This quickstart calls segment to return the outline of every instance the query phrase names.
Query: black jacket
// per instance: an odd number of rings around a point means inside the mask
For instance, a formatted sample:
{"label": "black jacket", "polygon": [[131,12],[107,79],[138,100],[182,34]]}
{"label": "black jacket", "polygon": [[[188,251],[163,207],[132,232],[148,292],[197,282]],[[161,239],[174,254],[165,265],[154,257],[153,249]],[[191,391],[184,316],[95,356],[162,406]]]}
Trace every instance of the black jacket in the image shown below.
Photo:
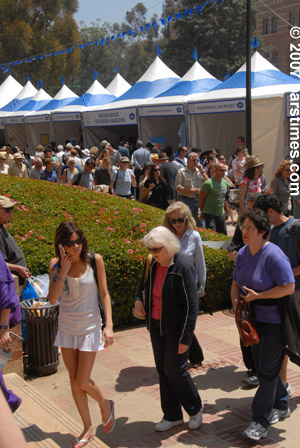
{"label": "black jacket", "polygon": [[[195,327],[199,306],[195,272],[194,268],[189,262],[183,254],[176,253],[172,263],[169,267],[162,288],[161,335],[175,337],[181,344],[190,345]],[[153,259],[150,268],[148,278],[145,285],[145,273],[146,263],[144,268],[144,272],[136,293],[136,300],[142,300],[142,292],[145,287],[145,300],[146,324],[148,329],[150,329],[152,304],[152,292],[155,276],[157,266],[157,262]]]}

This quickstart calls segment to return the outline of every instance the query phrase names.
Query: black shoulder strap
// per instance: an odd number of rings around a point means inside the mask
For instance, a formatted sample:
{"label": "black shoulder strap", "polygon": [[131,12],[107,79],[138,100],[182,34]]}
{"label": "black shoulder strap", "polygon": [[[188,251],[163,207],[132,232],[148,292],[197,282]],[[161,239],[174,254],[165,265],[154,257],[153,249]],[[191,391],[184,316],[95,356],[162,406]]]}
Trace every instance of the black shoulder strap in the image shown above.
{"label": "black shoulder strap", "polygon": [[183,161],[178,158],[175,158],[175,162],[176,161],[184,166],[185,166]]}
{"label": "black shoulder strap", "polygon": [[95,255],[94,253],[90,253],[89,256],[91,267],[92,267],[95,279],[98,288],[99,290],[98,277],[97,272],[97,268],[96,264]]}

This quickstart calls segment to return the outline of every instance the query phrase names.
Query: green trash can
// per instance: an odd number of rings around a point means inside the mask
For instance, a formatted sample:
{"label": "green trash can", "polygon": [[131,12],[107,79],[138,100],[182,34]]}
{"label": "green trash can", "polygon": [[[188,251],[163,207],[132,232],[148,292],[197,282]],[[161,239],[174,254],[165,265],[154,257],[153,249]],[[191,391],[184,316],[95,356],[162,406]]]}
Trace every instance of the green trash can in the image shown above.
{"label": "green trash can", "polygon": [[58,348],[53,346],[58,327],[58,322],[59,304],[51,305],[46,298],[24,300],[20,305],[25,312],[25,318],[27,337],[28,363],[28,367],[31,373],[41,376],[56,373],[59,362]]}

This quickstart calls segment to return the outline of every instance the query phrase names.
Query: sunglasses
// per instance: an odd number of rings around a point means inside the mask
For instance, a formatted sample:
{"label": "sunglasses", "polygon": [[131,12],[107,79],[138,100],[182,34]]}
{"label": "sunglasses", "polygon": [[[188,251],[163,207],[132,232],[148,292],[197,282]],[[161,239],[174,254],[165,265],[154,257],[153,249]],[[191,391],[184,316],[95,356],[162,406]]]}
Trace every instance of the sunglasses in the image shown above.
{"label": "sunglasses", "polygon": [[77,240],[70,240],[64,243],[63,245],[68,247],[72,247],[76,244],[78,245],[82,244],[82,238],[78,238]]}
{"label": "sunglasses", "polygon": [[7,212],[5,213],[9,213],[13,211],[13,207],[8,207],[10,208],[5,208],[3,209]]}
{"label": "sunglasses", "polygon": [[159,167],[158,169],[151,170],[154,172],[160,171]]}
{"label": "sunglasses", "polygon": [[148,247],[149,252],[153,253],[154,254],[158,254],[163,248],[164,247],[152,248]]}
{"label": "sunglasses", "polygon": [[186,218],[184,217],[180,217],[177,219],[168,219],[169,223],[172,225],[177,224],[175,223],[180,223],[180,224],[184,223]]}

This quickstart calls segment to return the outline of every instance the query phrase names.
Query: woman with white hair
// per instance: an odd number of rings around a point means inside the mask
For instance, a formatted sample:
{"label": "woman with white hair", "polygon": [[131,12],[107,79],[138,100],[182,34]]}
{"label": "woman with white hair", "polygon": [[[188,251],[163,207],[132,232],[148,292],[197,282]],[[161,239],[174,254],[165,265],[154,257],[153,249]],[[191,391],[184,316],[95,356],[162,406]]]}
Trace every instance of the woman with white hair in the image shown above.
{"label": "woman with white hair", "polygon": [[62,183],[67,184],[72,184],[72,181],[74,176],[78,171],[75,165],[76,165],[75,159],[73,157],[69,157],[67,161],[67,167],[64,171],[62,177]]}
{"label": "woman with white hair", "polygon": [[[153,256],[149,271],[146,275],[146,262],[143,276],[141,280],[136,294],[135,305],[135,316],[146,318],[147,327],[150,333],[155,362],[159,376],[161,403],[163,418],[155,427],[155,431],[165,431],[183,423],[182,406],[190,417],[188,426],[191,431],[199,428],[202,422],[202,403],[196,387],[188,371],[188,354],[192,339],[198,312],[198,298],[195,269],[180,252],[180,243],[177,237],[166,227],[160,226],[153,229],[144,237],[143,242]],[[142,300],[142,292],[145,288],[145,305]]]}

